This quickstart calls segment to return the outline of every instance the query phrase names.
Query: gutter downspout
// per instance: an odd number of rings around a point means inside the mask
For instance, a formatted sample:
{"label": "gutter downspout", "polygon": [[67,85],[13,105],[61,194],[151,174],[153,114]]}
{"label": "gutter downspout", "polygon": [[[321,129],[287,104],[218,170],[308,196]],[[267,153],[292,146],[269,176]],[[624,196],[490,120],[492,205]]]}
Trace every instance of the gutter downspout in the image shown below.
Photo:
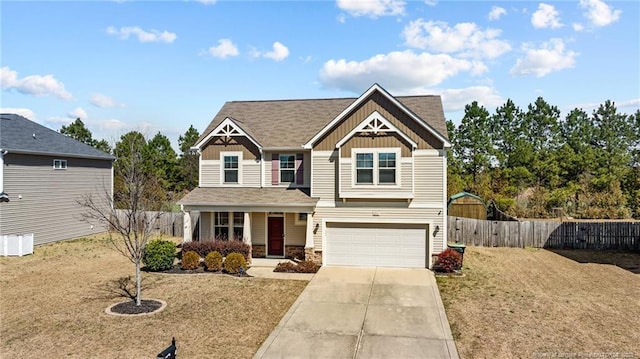
{"label": "gutter downspout", "polygon": [[4,191],[4,180],[3,176],[4,168],[4,156],[9,153],[8,152],[7,150],[1,149],[0,150],[0,201],[4,202],[9,200],[8,196]]}

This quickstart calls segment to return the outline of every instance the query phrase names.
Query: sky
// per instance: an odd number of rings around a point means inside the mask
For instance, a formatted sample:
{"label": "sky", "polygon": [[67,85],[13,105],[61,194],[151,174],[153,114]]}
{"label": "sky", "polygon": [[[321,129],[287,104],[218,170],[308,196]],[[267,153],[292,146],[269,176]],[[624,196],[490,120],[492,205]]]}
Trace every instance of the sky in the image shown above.
{"label": "sky", "polygon": [[576,107],[590,112],[609,99],[615,102],[620,112],[631,114],[640,108],[640,2],[588,0],[558,2],[393,0],[277,1],[0,1],[0,111],[21,114],[56,131],[79,116],[96,137],[113,143],[124,133],[135,129],[152,138],[159,130],[173,142],[192,125],[201,133],[226,101],[313,98],[357,97],[376,82],[394,95],[441,94],[446,118],[459,124],[466,104],[477,101],[492,113],[510,98],[523,109],[540,96],[560,109],[563,116]]}

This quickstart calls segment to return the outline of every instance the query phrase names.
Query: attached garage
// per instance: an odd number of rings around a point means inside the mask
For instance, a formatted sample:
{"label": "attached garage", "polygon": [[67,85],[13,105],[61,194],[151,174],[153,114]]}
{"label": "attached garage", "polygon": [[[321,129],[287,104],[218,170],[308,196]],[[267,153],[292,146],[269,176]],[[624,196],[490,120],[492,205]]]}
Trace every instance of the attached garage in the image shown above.
{"label": "attached garage", "polygon": [[428,225],[424,224],[415,225],[411,224],[347,223],[337,222],[327,222],[326,227],[326,242],[324,263],[328,265],[343,266],[398,267],[426,268],[428,255]]}

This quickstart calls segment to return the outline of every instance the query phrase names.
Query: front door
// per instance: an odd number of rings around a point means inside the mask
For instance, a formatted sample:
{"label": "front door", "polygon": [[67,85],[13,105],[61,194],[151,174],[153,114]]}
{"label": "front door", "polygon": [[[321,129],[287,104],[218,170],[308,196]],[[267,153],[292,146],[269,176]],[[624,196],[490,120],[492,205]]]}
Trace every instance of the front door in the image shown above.
{"label": "front door", "polygon": [[283,217],[268,217],[268,256],[284,256],[284,234]]}

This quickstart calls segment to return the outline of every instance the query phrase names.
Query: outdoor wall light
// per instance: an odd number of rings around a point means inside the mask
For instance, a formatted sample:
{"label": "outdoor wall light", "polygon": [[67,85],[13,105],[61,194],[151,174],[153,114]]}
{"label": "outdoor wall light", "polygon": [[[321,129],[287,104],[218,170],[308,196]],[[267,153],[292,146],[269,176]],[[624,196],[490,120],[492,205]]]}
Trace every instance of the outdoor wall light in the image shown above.
{"label": "outdoor wall light", "polygon": [[433,233],[433,237],[435,237],[436,236],[440,229],[439,225],[436,225],[436,226]]}

